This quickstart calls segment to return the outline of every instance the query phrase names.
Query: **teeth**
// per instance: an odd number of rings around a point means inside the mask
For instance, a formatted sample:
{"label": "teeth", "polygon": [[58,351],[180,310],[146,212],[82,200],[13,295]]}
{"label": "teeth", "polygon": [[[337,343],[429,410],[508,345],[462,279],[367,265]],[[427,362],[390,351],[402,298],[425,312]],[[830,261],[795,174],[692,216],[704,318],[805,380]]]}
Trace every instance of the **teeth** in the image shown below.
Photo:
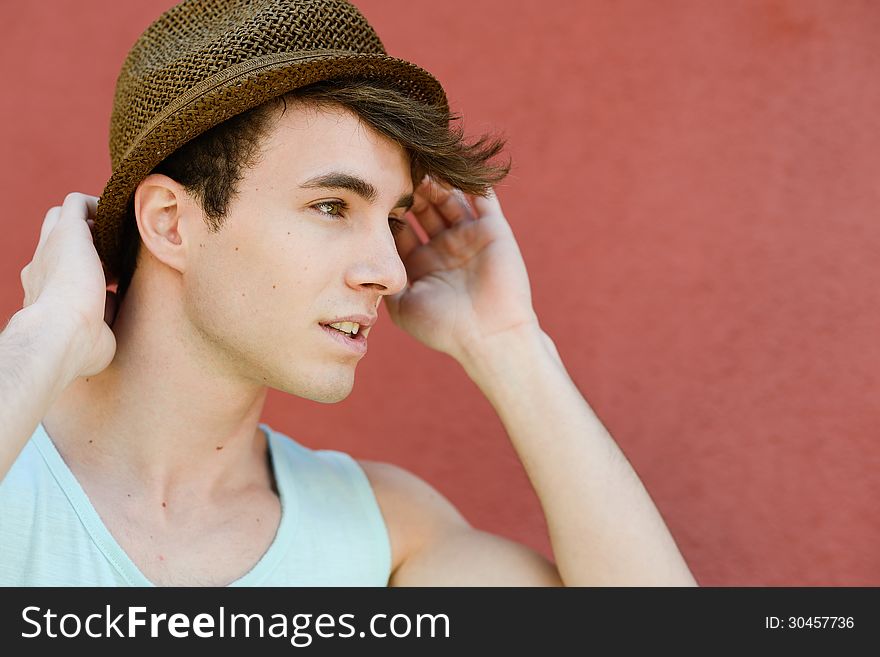
{"label": "teeth", "polygon": [[359,324],[352,322],[341,322],[329,324],[329,326],[354,335],[358,333],[360,327]]}

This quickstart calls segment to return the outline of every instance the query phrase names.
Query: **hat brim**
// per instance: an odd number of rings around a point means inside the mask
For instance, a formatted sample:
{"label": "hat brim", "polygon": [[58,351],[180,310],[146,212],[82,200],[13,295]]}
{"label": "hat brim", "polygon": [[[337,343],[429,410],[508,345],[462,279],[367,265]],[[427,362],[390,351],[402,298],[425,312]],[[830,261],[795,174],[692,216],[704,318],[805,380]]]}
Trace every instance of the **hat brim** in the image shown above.
{"label": "hat brim", "polygon": [[448,105],[442,86],[431,74],[412,63],[385,55],[321,50],[305,52],[280,53],[248,60],[215,74],[173,101],[147,125],[118,163],[99,200],[94,229],[96,251],[112,276],[118,276],[120,269],[120,243],[123,221],[129,200],[139,184],[155,166],[189,140],[230,118],[279,96],[312,83],[339,77],[361,78],[382,81],[425,103],[434,105],[448,113]]}

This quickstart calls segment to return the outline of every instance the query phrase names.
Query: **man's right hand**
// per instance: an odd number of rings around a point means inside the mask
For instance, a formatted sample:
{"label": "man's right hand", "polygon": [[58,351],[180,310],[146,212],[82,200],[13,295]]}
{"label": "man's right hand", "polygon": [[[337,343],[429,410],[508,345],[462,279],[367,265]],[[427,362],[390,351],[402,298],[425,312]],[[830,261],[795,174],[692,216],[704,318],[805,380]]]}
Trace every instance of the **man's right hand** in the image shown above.
{"label": "man's right hand", "polygon": [[50,311],[52,316],[59,321],[70,320],[75,328],[75,338],[70,351],[70,365],[72,378],[94,375],[104,370],[113,359],[116,348],[116,339],[111,329],[117,310],[116,292],[109,291],[106,271],[95,249],[92,232],[97,205],[97,197],[72,192],[66,197],[62,206],[50,208],[43,222],[38,244],[32,259],[20,272],[24,295],[23,308],[36,304]]}

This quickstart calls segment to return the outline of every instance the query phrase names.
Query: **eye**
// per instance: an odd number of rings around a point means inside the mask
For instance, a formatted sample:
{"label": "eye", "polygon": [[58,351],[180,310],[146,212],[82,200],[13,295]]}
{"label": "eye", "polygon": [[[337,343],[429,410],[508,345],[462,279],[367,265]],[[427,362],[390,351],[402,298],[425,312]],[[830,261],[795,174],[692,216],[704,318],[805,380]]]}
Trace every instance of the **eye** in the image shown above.
{"label": "eye", "polygon": [[391,230],[392,234],[396,235],[401,231],[407,226],[407,222],[403,220],[393,217],[389,217],[389,222],[391,226]]}
{"label": "eye", "polygon": [[[332,216],[342,216],[342,210],[347,209],[347,205],[341,201],[322,201],[311,206],[324,214]],[[330,210],[325,210],[325,208],[330,208]]]}
{"label": "eye", "polygon": [[[342,201],[330,200],[332,201],[322,201],[310,206],[323,214],[334,217],[344,217],[342,212],[348,208],[347,204]],[[394,217],[388,218],[392,234],[396,234],[403,230],[407,225],[407,221]]]}

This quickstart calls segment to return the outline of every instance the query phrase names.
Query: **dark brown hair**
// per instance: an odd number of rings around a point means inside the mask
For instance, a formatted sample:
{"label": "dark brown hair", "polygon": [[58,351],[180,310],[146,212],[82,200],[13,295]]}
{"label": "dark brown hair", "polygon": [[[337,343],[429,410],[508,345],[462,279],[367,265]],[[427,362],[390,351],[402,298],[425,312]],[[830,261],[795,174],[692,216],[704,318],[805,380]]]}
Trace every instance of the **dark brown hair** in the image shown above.
{"label": "dark brown hair", "polygon": [[[443,112],[435,107],[417,101],[390,87],[374,81],[345,79],[319,82],[294,91],[233,117],[198,136],[178,149],[154,168],[152,172],[165,174],[179,183],[200,202],[210,231],[217,232],[222,228],[230,200],[235,196],[245,168],[255,166],[262,139],[270,129],[272,115],[282,105],[281,115],[286,111],[288,100],[310,102],[319,106],[342,105],[379,133],[399,144],[410,157],[412,181],[416,186],[426,174],[443,183],[471,194],[485,195],[490,187],[505,177],[510,169],[510,160],[503,164],[489,162],[504,148],[504,138],[486,135],[469,143],[465,141],[462,127],[458,123],[460,116]],[[133,199],[130,199],[124,219],[121,240],[121,265],[117,295],[122,299],[134,273],[141,242],[134,215]]]}

